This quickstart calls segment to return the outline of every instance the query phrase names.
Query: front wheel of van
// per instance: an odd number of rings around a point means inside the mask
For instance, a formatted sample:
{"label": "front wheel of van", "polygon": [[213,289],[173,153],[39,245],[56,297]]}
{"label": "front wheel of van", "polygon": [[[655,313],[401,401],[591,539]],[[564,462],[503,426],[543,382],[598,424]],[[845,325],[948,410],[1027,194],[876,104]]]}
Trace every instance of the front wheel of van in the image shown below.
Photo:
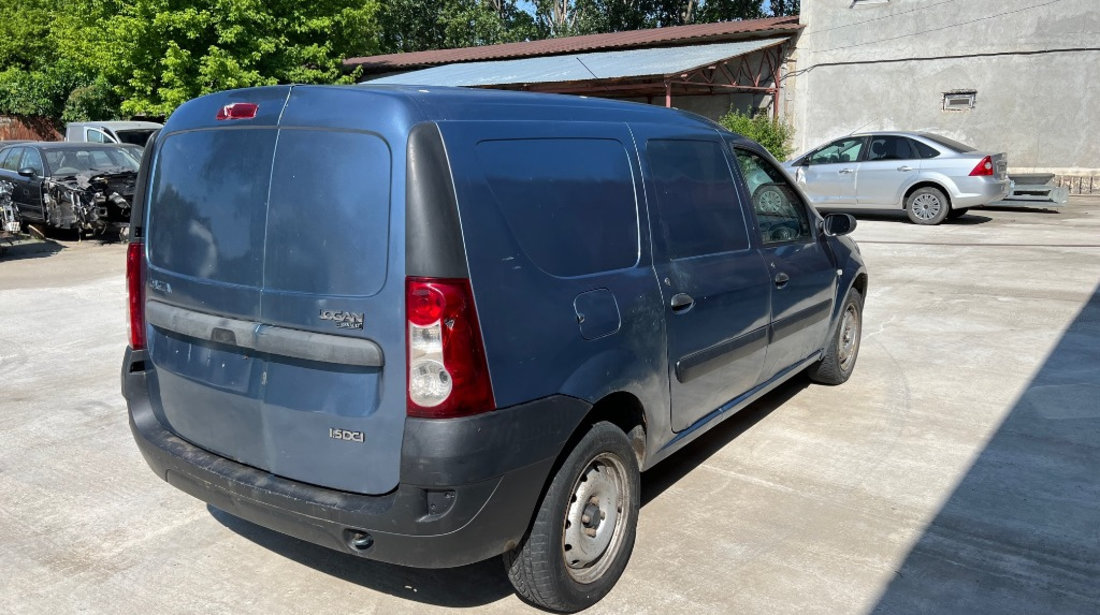
{"label": "front wheel of van", "polygon": [[640,474],[635,454],[627,437],[617,426],[601,421],[592,427],[569,454],[553,478],[540,504],[530,531],[518,547],[504,555],[504,563],[510,580],[519,595],[534,605],[559,612],[576,612],[595,604],[609,592],[624,571],[634,546],[640,499]]}
{"label": "front wheel of van", "polygon": [[852,288],[846,297],[836,331],[830,340],[822,359],[809,368],[808,374],[812,381],[823,384],[836,385],[846,382],[853,372],[860,346],[863,302],[863,298],[858,289]]}

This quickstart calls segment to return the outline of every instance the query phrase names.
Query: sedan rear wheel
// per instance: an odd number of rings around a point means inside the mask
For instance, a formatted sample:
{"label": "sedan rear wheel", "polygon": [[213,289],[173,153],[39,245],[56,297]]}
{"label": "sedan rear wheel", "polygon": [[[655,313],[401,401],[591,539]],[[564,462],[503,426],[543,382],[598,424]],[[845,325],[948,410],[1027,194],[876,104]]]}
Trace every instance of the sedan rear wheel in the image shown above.
{"label": "sedan rear wheel", "polygon": [[922,187],[911,193],[906,200],[906,209],[908,217],[913,223],[925,225],[933,225],[940,224],[948,215],[951,210],[949,202],[943,192],[935,188],[929,187]]}

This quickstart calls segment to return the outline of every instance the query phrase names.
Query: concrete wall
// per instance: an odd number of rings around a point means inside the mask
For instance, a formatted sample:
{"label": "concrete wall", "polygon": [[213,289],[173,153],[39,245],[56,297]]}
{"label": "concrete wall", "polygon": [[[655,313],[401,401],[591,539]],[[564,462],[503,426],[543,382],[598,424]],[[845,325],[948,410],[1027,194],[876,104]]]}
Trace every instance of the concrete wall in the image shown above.
{"label": "concrete wall", "polygon": [[[924,130],[938,133],[984,149],[1007,152],[1011,170],[1052,172],[1062,175],[1100,175],[1100,84],[1094,79],[1100,63],[1100,2],[1096,0],[842,0],[813,0],[802,4],[801,22],[806,26],[798,41],[786,87],[793,95],[792,120],[796,128],[796,149],[801,151],[849,132],[885,129]],[[967,111],[943,111],[943,93],[955,90],[977,90],[975,108]]]}

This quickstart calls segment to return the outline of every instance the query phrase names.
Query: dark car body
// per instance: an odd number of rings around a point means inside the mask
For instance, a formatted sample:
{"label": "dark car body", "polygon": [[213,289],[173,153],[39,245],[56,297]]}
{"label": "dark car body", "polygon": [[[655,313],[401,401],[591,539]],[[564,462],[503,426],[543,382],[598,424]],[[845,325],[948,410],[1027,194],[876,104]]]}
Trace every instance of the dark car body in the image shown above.
{"label": "dark car body", "polygon": [[[762,147],[696,116],[645,105],[569,97],[443,88],[283,86],[218,93],[180,106],[145,153],[134,216],[130,261],[133,336],[121,373],[134,436],[149,465],[170,484],[235,515],[327,547],[381,561],[424,567],[459,566],[516,549],[524,539],[555,470],[593,422],[612,422],[628,434],[642,470],[651,467],[790,377],[821,361],[841,319],[846,297],[866,289],[867,272],[852,239],[828,234],[826,225]],[[755,206],[741,176],[743,159],[765,169],[788,199],[765,211]],[[456,317],[435,314],[426,297],[465,309]]]}
{"label": "dark car body", "polygon": [[109,227],[128,225],[138,165],[137,161],[119,146],[81,143],[29,142],[0,147],[0,180],[12,183],[12,202],[22,222],[44,224],[53,228],[100,232]]}

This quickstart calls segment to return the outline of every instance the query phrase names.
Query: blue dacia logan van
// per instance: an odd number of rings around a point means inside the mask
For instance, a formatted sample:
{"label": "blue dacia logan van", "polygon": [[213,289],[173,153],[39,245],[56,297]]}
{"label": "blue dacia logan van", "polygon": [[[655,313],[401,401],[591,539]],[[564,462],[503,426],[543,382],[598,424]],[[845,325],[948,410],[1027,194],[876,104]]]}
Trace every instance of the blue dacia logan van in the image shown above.
{"label": "blue dacia logan van", "polygon": [[622,574],[634,546],[642,472],[784,381],[806,369],[813,380],[836,385],[848,379],[857,358],[867,273],[850,233],[856,221],[843,213],[821,218],[762,147],[691,114],[641,104],[515,92],[401,87],[279,86],[216,93],[181,105],[150,145],[139,174],[128,257],[131,338],[121,372],[133,434],[148,464],[168,483],[229,513],[284,533],[364,558],[417,567],[452,567],[502,555],[508,576],[523,598],[549,609],[575,612],[603,598]]}

